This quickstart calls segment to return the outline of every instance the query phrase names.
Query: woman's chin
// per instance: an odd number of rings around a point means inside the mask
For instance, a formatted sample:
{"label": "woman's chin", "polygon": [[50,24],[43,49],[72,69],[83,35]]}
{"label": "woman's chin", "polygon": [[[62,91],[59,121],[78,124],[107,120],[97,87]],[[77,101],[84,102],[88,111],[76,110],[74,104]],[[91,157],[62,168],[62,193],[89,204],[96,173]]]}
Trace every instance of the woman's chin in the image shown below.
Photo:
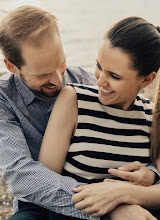
{"label": "woman's chin", "polygon": [[107,101],[104,99],[100,97],[99,98],[100,103],[107,106],[107,105],[111,105],[114,104],[110,102],[112,101]]}

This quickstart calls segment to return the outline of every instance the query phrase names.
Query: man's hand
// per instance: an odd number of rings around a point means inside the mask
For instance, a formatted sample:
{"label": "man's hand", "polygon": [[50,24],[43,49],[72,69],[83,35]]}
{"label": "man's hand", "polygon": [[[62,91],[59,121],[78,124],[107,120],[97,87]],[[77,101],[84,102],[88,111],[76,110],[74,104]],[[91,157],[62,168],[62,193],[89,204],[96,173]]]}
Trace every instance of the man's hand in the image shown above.
{"label": "man's hand", "polygon": [[[131,163],[117,169],[112,169],[112,168],[108,170],[109,173],[113,175],[121,178],[122,179],[127,180],[134,184],[139,185],[145,186],[149,186],[153,184],[155,180],[155,173],[144,166],[144,165],[137,161],[136,161],[132,163]],[[106,180],[107,182],[107,179]]]}
{"label": "man's hand", "polygon": [[[138,205],[130,205],[124,204],[116,207],[113,211],[109,213],[110,216],[110,220],[157,220],[152,214],[145,209]],[[103,220],[108,220],[109,218],[106,217],[106,219],[104,218],[102,218]]]}
{"label": "man's hand", "polygon": [[102,216],[114,209],[118,204],[123,203],[125,202],[126,196],[128,199],[128,194],[131,189],[132,185],[127,183],[120,181],[117,182],[104,182],[87,185],[72,189],[74,192],[78,192],[72,197],[72,201],[77,204],[75,204],[75,208],[78,209],[82,210],[83,213],[87,214],[91,214],[92,217]]}

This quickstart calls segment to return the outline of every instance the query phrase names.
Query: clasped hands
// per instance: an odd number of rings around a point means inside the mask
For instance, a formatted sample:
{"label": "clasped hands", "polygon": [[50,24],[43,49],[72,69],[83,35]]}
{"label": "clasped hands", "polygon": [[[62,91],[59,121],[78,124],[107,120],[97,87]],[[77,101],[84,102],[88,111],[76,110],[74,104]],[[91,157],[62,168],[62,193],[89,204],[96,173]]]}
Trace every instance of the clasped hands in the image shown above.
{"label": "clasped hands", "polygon": [[[92,217],[103,216],[107,213],[111,212],[112,219],[120,220],[120,217],[116,218],[116,214],[120,209],[120,213],[127,209],[130,212],[133,208],[133,213],[135,209],[137,212],[144,213],[144,216],[148,216],[140,219],[149,220],[155,219],[148,211],[137,205],[132,206],[127,204],[136,204],[136,201],[134,201],[134,198],[129,198],[129,193],[133,191],[133,185],[149,186],[153,184],[155,179],[155,174],[139,162],[133,162],[117,169],[109,169],[108,172],[113,175],[125,180],[126,181],[119,181],[110,179],[106,179],[102,182],[93,184],[86,185],[76,188],[71,189],[76,193],[72,198],[72,200],[75,204],[75,208],[82,210],[82,212],[86,214],[90,214]],[[129,218],[130,219],[139,219],[134,216],[133,218],[129,217],[124,218],[125,219]],[[118,204],[124,204],[126,203],[126,207]]]}

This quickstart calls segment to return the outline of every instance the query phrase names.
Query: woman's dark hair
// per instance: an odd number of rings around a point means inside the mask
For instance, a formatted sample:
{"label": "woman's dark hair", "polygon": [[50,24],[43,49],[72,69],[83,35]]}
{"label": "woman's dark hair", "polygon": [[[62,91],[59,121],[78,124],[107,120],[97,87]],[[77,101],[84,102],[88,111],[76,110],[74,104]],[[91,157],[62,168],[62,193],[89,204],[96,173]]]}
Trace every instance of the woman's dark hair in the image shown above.
{"label": "woman's dark hair", "polygon": [[160,66],[160,35],[159,28],[155,26],[143,19],[139,17],[129,17],[120,21],[110,28],[106,33],[104,37],[104,40],[109,39],[110,42],[113,47],[118,47],[131,56],[132,60],[132,68],[137,70],[139,72],[138,76],[145,76],[149,75],[153,71],[157,72]]}
{"label": "woman's dark hair", "polygon": [[154,105],[153,112],[152,128],[151,133],[151,141],[150,154],[151,160],[155,165],[160,156],[160,76],[159,79],[157,86],[156,92]]}

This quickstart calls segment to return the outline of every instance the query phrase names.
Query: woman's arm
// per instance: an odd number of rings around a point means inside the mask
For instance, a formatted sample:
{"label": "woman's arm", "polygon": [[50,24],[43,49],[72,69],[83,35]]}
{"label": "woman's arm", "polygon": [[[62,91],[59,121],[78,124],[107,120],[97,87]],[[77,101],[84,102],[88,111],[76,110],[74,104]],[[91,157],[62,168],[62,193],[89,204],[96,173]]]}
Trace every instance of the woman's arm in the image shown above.
{"label": "woman's arm", "polygon": [[49,168],[54,171],[60,174],[63,168],[67,153],[70,145],[70,141],[73,134],[76,128],[78,115],[77,100],[76,92],[75,91],[73,87],[69,86],[66,86],[60,93],[57,99],[49,119],[42,143],[40,152],[39,156],[39,160]]}
{"label": "woman's arm", "polygon": [[72,197],[72,200],[75,204],[75,208],[83,210],[84,213],[89,214],[91,213],[92,216],[101,216],[111,211],[118,205],[123,203],[127,204],[136,205],[140,205],[145,208],[152,209],[159,209],[160,205],[160,184],[154,185],[148,187],[136,185],[131,184],[127,182],[110,180],[108,182],[104,182],[87,185],[76,188],[73,188],[73,191],[78,193]]}
{"label": "woman's arm", "polygon": [[[118,168],[119,169],[113,169],[111,168],[107,171],[111,174],[122,179],[129,181],[137,185],[147,186],[151,186],[155,181],[155,172],[152,172],[154,171],[148,169],[148,168],[138,161],[137,161],[130,163]],[[108,179],[104,180],[107,181],[108,181]]]}
{"label": "woman's arm", "polygon": [[109,213],[110,218],[102,218],[102,220],[158,220],[148,211],[139,205],[133,205],[124,204],[117,206],[113,211]]}

